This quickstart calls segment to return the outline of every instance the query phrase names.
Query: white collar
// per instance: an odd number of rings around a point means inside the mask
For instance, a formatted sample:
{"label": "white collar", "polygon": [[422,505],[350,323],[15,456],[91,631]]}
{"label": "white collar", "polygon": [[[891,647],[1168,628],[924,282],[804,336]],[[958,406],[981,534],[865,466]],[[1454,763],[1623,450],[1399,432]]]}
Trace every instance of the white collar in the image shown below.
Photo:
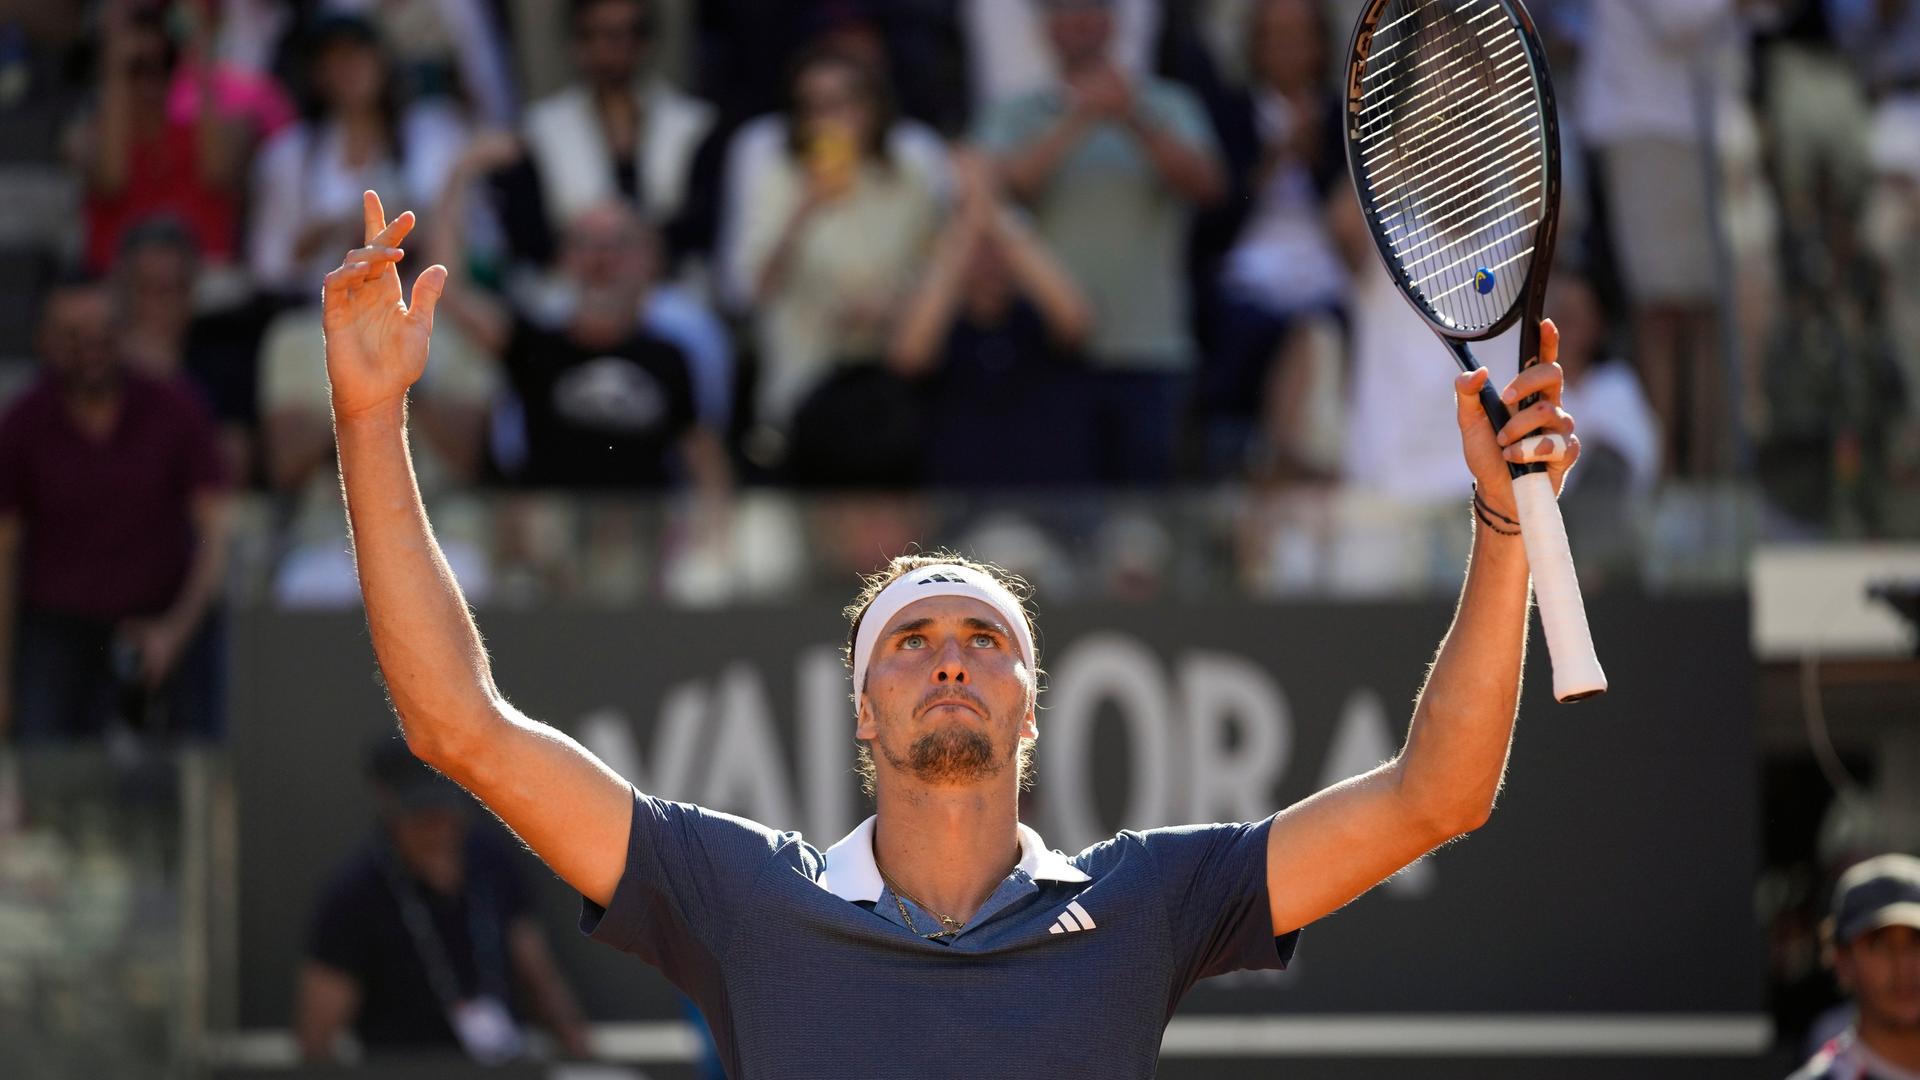
{"label": "white collar", "polygon": [[[825,864],[817,884],[843,899],[855,902],[879,902],[884,886],[873,851],[873,834],[877,816],[871,816],[824,853]],[[1025,871],[1032,880],[1078,883],[1092,880],[1088,875],[1076,867],[1062,854],[1047,847],[1040,835],[1022,822],[1017,827],[1021,853],[1016,869]]]}

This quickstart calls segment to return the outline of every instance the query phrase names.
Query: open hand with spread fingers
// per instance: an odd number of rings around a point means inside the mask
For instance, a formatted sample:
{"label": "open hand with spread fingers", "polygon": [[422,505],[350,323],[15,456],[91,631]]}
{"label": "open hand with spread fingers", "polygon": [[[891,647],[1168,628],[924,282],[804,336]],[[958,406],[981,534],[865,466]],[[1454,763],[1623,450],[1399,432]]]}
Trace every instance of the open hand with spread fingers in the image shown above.
{"label": "open hand with spread fingers", "polygon": [[[1510,519],[1518,517],[1508,463],[1544,462],[1557,495],[1581,451],[1573,417],[1561,407],[1565,373],[1558,363],[1559,339],[1558,329],[1550,319],[1540,323],[1540,363],[1523,369],[1501,390],[1501,399],[1515,413],[1499,432],[1494,431],[1477,397],[1483,383],[1492,376],[1485,368],[1455,377],[1457,415],[1466,459],[1478,486],[1481,498]],[[1539,398],[1523,410],[1517,405],[1536,393]]]}
{"label": "open hand with spread fingers", "polygon": [[327,367],[336,422],[398,405],[425,368],[434,311],[448,280],[444,266],[431,266],[417,277],[409,305],[403,296],[397,266],[404,253],[400,246],[416,223],[412,211],[404,212],[388,224],[378,194],[370,190],[364,193],[365,246],[349,251],[341,265],[326,276],[323,289],[323,320]]}

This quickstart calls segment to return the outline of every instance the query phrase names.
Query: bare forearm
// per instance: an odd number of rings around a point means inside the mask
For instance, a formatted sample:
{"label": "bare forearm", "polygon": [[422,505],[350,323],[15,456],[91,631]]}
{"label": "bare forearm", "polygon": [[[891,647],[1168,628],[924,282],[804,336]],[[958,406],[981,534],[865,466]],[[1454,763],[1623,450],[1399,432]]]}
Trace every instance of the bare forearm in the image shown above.
{"label": "bare forearm", "polygon": [[997,219],[996,229],[1013,276],[1020,289],[1038,308],[1055,343],[1064,346],[1078,346],[1090,333],[1092,316],[1089,304],[1072,277],[1028,229],[1004,211]]}
{"label": "bare forearm", "polygon": [[95,192],[109,195],[118,193],[127,182],[130,153],[131,121],[127,97],[130,92],[122,74],[110,71],[103,83],[100,109],[95,119],[91,142],[90,183]]}
{"label": "bare forearm", "polygon": [[197,627],[218,595],[225,576],[230,538],[228,497],[224,495],[201,495],[202,504],[196,508],[195,550],[187,578],[165,617],[187,632]]}
{"label": "bare forearm", "polygon": [[1165,184],[1190,202],[1204,206],[1213,204],[1221,199],[1225,190],[1224,176],[1218,163],[1207,153],[1187,144],[1166,130],[1143,118],[1135,118],[1130,125],[1154,168]]}
{"label": "bare forearm", "polygon": [[431,531],[408,453],[403,404],[393,406],[351,418],[336,418],[335,432],[354,552],[376,658],[409,743],[422,758],[435,763],[459,754],[464,743],[484,731],[502,710],[486,653],[457,583]]}
{"label": "bare forearm", "polygon": [[1529,579],[1524,550],[1518,537],[1499,536],[1476,526],[1475,543],[1458,609],[1418,700],[1406,746],[1398,765],[1403,796],[1421,816],[1441,825],[1446,834],[1469,831],[1485,821],[1501,783],[1514,726],[1528,623]]}
{"label": "bare forearm", "polygon": [[970,223],[956,220],[942,237],[925,277],[909,299],[889,345],[888,358],[893,369],[908,374],[920,374],[933,365],[951,329],[959,301],[963,271],[977,243],[975,230]]}
{"label": "bare forearm", "polygon": [[1092,119],[1078,111],[1070,111],[1049,131],[1024,147],[1002,159],[1000,165],[1005,186],[1014,196],[1024,201],[1030,201],[1041,193],[1066,159],[1080,143],[1092,126]]}

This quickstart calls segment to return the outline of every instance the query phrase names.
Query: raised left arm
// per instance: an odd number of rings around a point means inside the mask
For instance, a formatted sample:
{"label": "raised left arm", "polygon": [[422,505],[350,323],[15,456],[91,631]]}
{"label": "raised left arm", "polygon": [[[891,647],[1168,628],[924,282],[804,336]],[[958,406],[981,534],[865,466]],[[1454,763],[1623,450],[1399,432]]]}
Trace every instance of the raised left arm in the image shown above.
{"label": "raised left arm", "polygon": [[[1527,630],[1530,578],[1520,536],[1497,533],[1476,521],[1473,549],[1456,615],[1419,696],[1404,748],[1392,761],[1312,795],[1277,815],[1269,834],[1267,860],[1269,902],[1275,932],[1297,929],[1341,907],[1433,848],[1486,822],[1503,777],[1514,725]],[[1559,408],[1562,374],[1557,362],[1558,334],[1549,321],[1541,332],[1542,363],[1521,373],[1501,395],[1513,402],[1539,391],[1542,401],[1520,412],[1496,439],[1476,399],[1485,372],[1461,376],[1455,383],[1457,412],[1464,449],[1484,501],[1507,517],[1518,519],[1505,463],[1542,448],[1521,438],[1536,428],[1563,435],[1566,446],[1548,465],[1556,490],[1579,454],[1571,417]]]}

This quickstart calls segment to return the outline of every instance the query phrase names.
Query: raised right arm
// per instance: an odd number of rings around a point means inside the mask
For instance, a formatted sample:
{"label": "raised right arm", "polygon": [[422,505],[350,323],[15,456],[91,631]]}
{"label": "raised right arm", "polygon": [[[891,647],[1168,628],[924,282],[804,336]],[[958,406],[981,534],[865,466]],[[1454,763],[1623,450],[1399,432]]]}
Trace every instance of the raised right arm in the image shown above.
{"label": "raised right arm", "polygon": [[413,472],[405,434],[405,394],[424,368],[434,309],[447,280],[444,267],[431,267],[416,281],[411,308],[403,302],[395,263],[414,218],[407,212],[387,226],[377,195],[366,193],[367,243],[327,278],[323,306],[336,441],[350,526],[375,655],[412,752],[478,797],[562,878],[591,901],[608,905],[625,866],[632,805],[629,785],[571,738],[514,710],[494,684],[488,658],[459,587],[432,534]]}

